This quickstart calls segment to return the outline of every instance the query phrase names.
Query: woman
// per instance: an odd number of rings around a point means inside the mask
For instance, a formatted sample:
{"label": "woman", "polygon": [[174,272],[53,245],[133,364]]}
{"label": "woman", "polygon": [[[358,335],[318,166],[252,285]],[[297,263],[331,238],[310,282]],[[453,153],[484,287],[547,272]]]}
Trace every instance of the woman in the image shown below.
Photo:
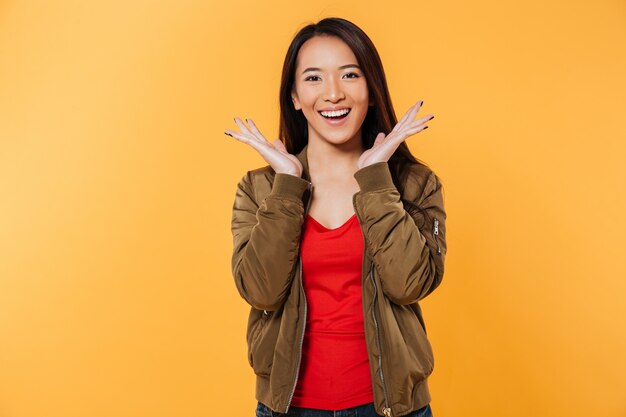
{"label": "woman", "polygon": [[414,119],[423,102],[415,103],[400,120],[396,121],[379,55],[368,36],[354,24],[341,18],[326,18],[299,31],[287,51],[280,90],[280,139],[268,142],[251,119],[234,119],[240,131],[226,130],[227,134],[257,150],[269,165],[247,172],[237,185],[232,218],[233,246],[232,269],[238,292],[251,307],[247,328],[248,360],[256,375],[257,417],[278,416],[432,416],[427,380],[435,364],[418,301],[430,294],[442,281],[446,251],[444,206],[441,183],[433,171],[412,156],[404,139],[425,129],[432,115]]}

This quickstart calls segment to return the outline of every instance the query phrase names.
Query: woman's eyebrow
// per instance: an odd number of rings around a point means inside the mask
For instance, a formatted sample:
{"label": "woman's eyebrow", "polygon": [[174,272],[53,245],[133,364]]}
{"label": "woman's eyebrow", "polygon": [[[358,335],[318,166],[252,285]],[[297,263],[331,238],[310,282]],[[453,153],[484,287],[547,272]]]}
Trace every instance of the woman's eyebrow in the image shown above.
{"label": "woman's eyebrow", "polygon": [[[346,64],[348,65],[344,65],[337,68],[339,69],[343,69],[352,67],[356,68],[360,70],[361,68],[356,64]],[[310,67],[301,72],[303,73],[302,74],[309,71],[321,71],[321,69],[317,67]]]}

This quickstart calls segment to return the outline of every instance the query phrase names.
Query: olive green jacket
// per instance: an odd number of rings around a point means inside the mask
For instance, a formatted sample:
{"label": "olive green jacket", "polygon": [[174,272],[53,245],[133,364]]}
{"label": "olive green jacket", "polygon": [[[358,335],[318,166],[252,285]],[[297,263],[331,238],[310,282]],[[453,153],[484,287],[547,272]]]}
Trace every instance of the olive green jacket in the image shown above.
{"label": "olive green jacket", "polygon": [[[421,165],[412,165],[403,197],[416,203],[425,211],[426,217],[418,210],[404,207],[393,181],[387,162],[378,162],[357,170],[354,176],[361,190],[353,195],[353,204],[364,238],[365,247],[362,268],[362,300],[365,336],[373,385],[374,405],[380,415],[399,417],[425,406],[431,401],[427,380],[434,368],[434,357],[418,302],[431,293],[442,281],[446,251],[445,212],[441,185],[431,170]],[[233,252],[232,257],[232,271],[238,293],[251,306],[247,326],[248,361],[256,376],[256,399],[276,412],[287,413],[297,383],[307,312],[306,298],[302,285],[302,263],[299,250],[302,228],[312,193],[307,157],[308,144],[297,156],[303,166],[302,177],[276,172],[269,165],[247,172],[238,183],[232,213]]]}

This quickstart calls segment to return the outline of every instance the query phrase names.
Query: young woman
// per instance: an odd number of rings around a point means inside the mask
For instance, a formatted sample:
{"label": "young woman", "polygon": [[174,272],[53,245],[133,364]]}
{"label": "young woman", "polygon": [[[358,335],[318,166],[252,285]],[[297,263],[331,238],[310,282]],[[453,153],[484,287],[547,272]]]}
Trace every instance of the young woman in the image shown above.
{"label": "young woman", "polygon": [[240,131],[226,130],[227,134],[257,150],[269,165],[247,172],[238,183],[232,217],[233,248],[232,271],[239,294],[251,306],[247,328],[248,360],[256,375],[256,417],[291,416],[432,416],[427,380],[435,365],[419,302],[442,282],[446,250],[444,206],[441,183],[435,173],[411,154],[404,140],[426,128],[432,114],[414,120],[423,103],[418,102],[397,122],[390,98],[382,63],[369,37],[355,24],[340,18],[326,18],[299,31],[290,45],[284,63],[280,93],[280,138],[270,143],[251,120],[234,119]]}

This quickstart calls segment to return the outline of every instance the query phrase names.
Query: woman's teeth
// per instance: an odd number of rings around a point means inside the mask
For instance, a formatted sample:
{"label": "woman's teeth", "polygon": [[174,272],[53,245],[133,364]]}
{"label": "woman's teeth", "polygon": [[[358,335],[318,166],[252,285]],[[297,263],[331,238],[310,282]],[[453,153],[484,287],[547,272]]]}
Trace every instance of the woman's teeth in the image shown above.
{"label": "woman's teeth", "polygon": [[343,110],[333,111],[321,111],[320,113],[323,117],[330,118],[337,118],[342,117],[346,115],[350,112],[350,109],[341,109]]}

